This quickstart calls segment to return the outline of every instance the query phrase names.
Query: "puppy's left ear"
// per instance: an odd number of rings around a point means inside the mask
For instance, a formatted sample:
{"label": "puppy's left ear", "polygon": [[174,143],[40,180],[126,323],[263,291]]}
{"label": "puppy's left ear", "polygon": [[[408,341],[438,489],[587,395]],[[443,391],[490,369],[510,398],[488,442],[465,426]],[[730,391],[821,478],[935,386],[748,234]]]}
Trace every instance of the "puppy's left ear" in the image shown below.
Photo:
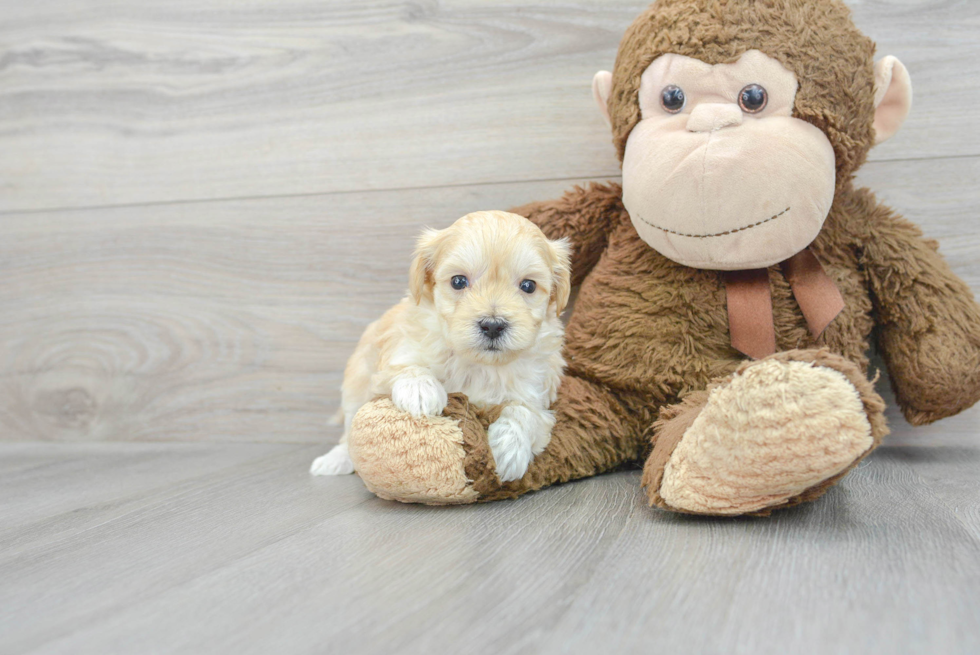
{"label": "puppy's left ear", "polygon": [[427,227],[418,238],[409,276],[409,291],[412,298],[417,305],[425,298],[431,299],[433,282],[432,275],[439,250],[446,231],[435,230]]}
{"label": "puppy's left ear", "polygon": [[556,314],[560,317],[568,303],[571,290],[571,267],[570,263],[571,247],[567,239],[564,238],[548,242],[552,260],[553,282],[551,301],[555,305]]}

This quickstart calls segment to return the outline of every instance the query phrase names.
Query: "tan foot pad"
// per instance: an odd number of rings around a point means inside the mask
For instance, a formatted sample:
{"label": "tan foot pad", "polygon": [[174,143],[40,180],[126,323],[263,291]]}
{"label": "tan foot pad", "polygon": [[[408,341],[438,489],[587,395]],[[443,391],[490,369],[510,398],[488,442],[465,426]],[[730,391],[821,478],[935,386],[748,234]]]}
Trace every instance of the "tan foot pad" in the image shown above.
{"label": "tan foot pad", "polygon": [[778,505],[846,470],[874,446],[871,425],[859,392],[842,372],[806,362],[772,359],[754,363],[735,375],[731,381],[712,390],[704,407],[669,457],[658,493],[670,508],[701,514],[738,515]]}
{"label": "tan foot pad", "polygon": [[365,404],[355,416],[348,439],[349,454],[356,470],[369,490],[384,499],[438,505],[476,502],[478,495],[467,479],[464,469],[465,454],[463,443],[463,434],[457,419],[444,416],[415,418],[397,409],[388,397]]}

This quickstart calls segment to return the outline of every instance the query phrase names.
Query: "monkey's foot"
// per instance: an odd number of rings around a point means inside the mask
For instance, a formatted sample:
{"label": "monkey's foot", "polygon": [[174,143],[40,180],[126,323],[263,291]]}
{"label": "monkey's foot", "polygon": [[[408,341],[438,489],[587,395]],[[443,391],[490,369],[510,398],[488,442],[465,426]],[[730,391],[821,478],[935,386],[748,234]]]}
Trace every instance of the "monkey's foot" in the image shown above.
{"label": "monkey's foot", "polygon": [[492,481],[495,487],[501,485],[494,471],[493,460],[486,442],[486,425],[462,395],[453,394],[442,416],[415,417],[396,408],[390,398],[381,398],[364,405],[354,417],[348,439],[349,454],[355,469],[369,490],[384,499],[435,505],[462,504],[478,502],[481,482]]}
{"label": "monkey's foot", "polygon": [[883,416],[884,403],[856,365],[827,351],[788,351],[742,365],[732,376],[713,385],[709,390],[689,395],[682,403],[663,409],[655,427],[656,444],[644,468],[643,481],[651,504],[679,512],[712,515],[764,514],[817,498],[874,449],[887,431]]}

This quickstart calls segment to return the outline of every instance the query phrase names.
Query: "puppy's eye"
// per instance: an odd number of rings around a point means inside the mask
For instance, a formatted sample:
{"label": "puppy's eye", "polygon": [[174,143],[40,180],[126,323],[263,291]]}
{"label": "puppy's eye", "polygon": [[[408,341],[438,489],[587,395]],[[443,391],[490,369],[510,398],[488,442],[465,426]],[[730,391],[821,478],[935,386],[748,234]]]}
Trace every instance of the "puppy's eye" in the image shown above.
{"label": "puppy's eye", "polygon": [[750,84],[742,89],[739,94],[739,105],[742,110],[748,113],[757,113],[763,110],[766,106],[768,102],[768,95],[766,89],[757,84]]}
{"label": "puppy's eye", "polygon": [[675,85],[668,85],[662,90],[660,100],[662,108],[668,113],[675,114],[681,111],[685,105],[686,99],[685,95],[682,89]]}
{"label": "puppy's eye", "polygon": [[460,290],[465,289],[468,285],[468,281],[466,277],[461,275],[457,275],[452,277],[451,281],[451,285],[453,289]]}
{"label": "puppy's eye", "polygon": [[534,292],[536,288],[536,283],[531,280],[525,280],[521,282],[520,287],[521,291],[530,294]]}

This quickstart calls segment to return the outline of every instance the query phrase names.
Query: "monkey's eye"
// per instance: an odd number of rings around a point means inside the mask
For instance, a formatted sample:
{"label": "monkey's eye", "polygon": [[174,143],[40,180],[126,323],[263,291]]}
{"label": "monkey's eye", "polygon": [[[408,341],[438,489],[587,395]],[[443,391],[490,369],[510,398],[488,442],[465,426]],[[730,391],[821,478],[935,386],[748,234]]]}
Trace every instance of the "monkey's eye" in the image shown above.
{"label": "monkey's eye", "polygon": [[531,280],[523,280],[520,285],[520,290],[526,293],[530,294],[534,292],[536,288],[536,283]]}
{"label": "monkey's eye", "polygon": [[466,277],[461,275],[457,275],[452,277],[451,282],[452,289],[459,290],[465,289],[468,285],[468,281]]}
{"label": "monkey's eye", "polygon": [[660,99],[662,108],[668,113],[675,114],[681,111],[685,104],[686,98],[684,92],[680,87],[673,85],[668,85],[662,90]]}
{"label": "monkey's eye", "polygon": [[739,105],[742,110],[748,113],[757,113],[763,110],[766,106],[768,102],[768,95],[766,90],[761,86],[757,84],[750,84],[742,89],[739,94]]}

